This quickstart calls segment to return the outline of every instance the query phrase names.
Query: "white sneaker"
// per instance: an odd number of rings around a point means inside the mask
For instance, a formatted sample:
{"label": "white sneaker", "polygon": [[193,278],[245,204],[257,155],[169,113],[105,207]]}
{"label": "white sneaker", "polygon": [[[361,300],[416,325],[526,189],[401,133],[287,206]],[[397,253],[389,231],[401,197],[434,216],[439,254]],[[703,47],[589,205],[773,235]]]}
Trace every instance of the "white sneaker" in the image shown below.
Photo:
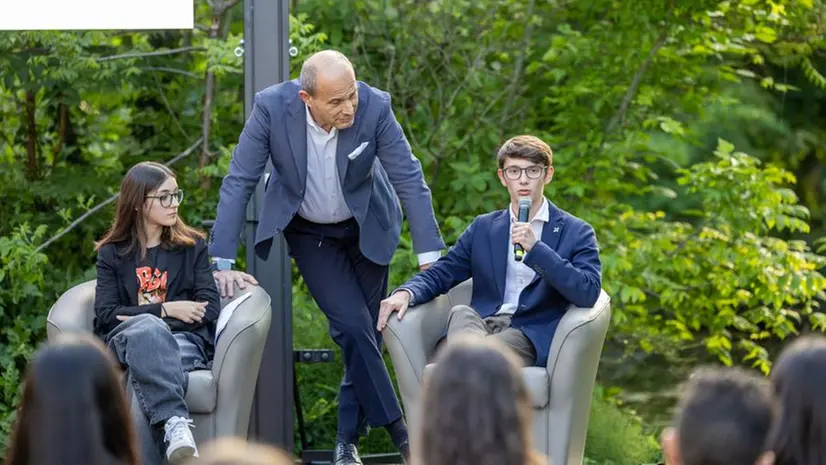
{"label": "white sneaker", "polygon": [[165,434],[164,439],[168,444],[166,451],[167,460],[174,465],[180,464],[192,457],[198,457],[198,453],[195,441],[190,430],[193,420],[177,416],[169,419],[164,426]]}

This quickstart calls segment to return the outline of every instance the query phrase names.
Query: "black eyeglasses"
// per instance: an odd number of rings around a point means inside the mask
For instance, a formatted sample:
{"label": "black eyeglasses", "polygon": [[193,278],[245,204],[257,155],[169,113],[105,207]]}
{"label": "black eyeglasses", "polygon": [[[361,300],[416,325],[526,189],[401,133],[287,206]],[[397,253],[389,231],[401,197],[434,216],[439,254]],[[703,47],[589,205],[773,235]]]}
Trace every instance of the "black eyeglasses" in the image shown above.
{"label": "black eyeglasses", "polygon": [[171,206],[174,198],[176,199],[178,204],[180,204],[184,197],[184,190],[178,190],[177,191],[154,196],[145,196],[148,198],[158,199],[162,207],[167,208]]}
{"label": "black eyeglasses", "polygon": [[522,168],[515,166],[511,166],[503,170],[505,178],[509,180],[517,180],[521,178],[524,171],[529,179],[537,179],[543,176],[547,167],[540,165],[534,165],[526,168]]}

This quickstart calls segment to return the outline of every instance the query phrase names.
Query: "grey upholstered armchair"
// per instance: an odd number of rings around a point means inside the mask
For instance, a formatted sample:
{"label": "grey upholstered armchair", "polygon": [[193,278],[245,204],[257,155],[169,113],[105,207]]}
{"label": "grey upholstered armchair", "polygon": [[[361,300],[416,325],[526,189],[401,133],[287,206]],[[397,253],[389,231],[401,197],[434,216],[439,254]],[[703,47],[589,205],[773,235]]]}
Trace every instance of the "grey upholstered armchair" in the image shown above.
{"label": "grey upholstered armchair", "polygon": [[[271,320],[271,301],[269,296],[261,287],[253,286],[241,291],[238,287],[232,301],[247,293],[252,294],[236,308],[218,339],[213,362],[212,370],[200,370],[189,373],[189,386],[185,398],[196,427],[193,432],[197,443],[202,444],[216,437],[229,436],[247,437],[252,401]],[[51,341],[61,333],[76,332],[92,332],[94,313],[95,280],[74,286],[61,296],[51,309],[47,319],[47,334]],[[229,303],[231,299],[222,299],[222,309]]]}
{"label": "grey upholstered armchair", "polygon": [[[596,304],[593,308],[570,307],[557,328],[546,367],[529,367],[522,369],[534,409],[535,446],[540,452],[549,456],[553,465],[582,465],[593,389],[600,357],[610,320],[610,298],[603,290]],[[472,281],[470,280],[456,286],[446,295],[440,296],[430,302],[409,308],[402,322],[392,317],[383,333],[394,366],[409,425],[414,426],[421,414],[418,410],[421,387],[428,364],[432,358],[438,342],[446,330],[449,310],[456,305],[470,303]]]}

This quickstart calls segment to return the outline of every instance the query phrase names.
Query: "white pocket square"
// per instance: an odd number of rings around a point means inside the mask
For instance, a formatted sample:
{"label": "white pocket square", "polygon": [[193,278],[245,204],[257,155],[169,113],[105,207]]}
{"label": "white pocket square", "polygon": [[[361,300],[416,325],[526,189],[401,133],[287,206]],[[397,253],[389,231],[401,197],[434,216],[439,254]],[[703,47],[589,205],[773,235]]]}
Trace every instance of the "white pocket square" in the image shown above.
{"label": "white pocket square", "polygon": [[365,142],[361,143],[355,150],[348,155],[348,159],[353,160],[359,156],[365,149],[369,144],[369,140]]}

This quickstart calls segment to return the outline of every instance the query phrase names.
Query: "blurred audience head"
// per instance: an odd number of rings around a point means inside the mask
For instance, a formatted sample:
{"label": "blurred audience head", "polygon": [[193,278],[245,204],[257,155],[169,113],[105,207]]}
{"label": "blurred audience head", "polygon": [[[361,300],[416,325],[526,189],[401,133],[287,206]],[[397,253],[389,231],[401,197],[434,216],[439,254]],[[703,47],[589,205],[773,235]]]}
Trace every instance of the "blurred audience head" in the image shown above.
{"label": "blurred audience head", "polygon": [[772,465],[774,455],[767,451],[767,439],[776,411],[769,383],[766,379],[738,368],[704,368],[695,372],[685,384],[679,401],[673,427],[667,428],[663,434],[663,451],[668,465]]}
{"label": "blurred audience head", "polygon": [[826,338],[821,336],[807,335],[798,338],[783,350],[773,367],[770,378],[776,396],[779,402],[779,417],[770,436],[770,448],[775,453],[777,465],[817,465],[826,464]]}
{"label": "blurred audience head", "polygon": [[23,395],[6,460],[6,465],[58,465],[69,464],[102,465],[106,464],[137,465],[138,452],[123,386],[120,380],[120,370],[114,358],[100,341],[92,336],[78,335],[64,335],[55,342],[39,349],[30,362],[24,384]]}
{"label": "blurred audience head", "polygon": [[543,463],[541,457],[535,453],[532,443],[532,410],[519,359],[508,348],[494,339],[471,335],[464,335],[451,340],[437,358],[435,366],[425,379],[419,425],[413,443],[413,463],[417,465],[522,465]]}
{"label": "blurred audience head", "polygon": [[187,465],[294,465],[293,461],[286,453],[267,445],[252,443],[239,438],[221,438],[206,445],[200,452],[200,458],[193,458]]}

